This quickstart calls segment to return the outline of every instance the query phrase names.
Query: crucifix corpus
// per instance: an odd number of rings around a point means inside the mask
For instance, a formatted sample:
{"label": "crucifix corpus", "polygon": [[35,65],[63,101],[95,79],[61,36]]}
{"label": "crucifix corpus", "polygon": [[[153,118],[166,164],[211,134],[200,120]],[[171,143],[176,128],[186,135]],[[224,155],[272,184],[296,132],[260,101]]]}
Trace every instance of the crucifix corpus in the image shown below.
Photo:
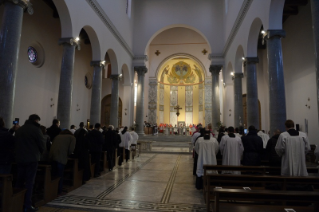
{"label": "crucifix corpus", "polygon": [[180,115],[179,110],[183,108],[179,108],[181,107],[178,105],[175,107],[173,108],[177,110],[176,115],[179,116]]}

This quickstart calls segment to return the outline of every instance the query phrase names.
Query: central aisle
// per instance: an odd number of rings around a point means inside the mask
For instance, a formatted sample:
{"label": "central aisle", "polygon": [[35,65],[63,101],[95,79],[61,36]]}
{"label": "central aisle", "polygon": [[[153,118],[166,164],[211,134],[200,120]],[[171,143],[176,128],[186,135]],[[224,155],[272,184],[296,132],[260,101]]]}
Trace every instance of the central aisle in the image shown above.
{"label": "central aisle", "polygon": [[62,196],[40,208],[39,212],[56,211],[62,212],[85,211],[179,211],[205,211],[206,208],[204,202],[202,190],[199,191],[195,189],[195,178],[192,174],[193,160],[191,154],[187,155],[183,154],[164,154],[142,153],[140,156],[120,167],[97,178],[92,179],[81,187],[71,192],[64,196]]}

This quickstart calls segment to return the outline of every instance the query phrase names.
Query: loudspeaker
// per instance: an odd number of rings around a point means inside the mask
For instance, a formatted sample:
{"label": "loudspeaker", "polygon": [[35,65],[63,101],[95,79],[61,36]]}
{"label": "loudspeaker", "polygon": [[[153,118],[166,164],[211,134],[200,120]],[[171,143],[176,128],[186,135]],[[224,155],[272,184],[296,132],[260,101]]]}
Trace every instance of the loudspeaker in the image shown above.
{"label": "loudspeaker", "polygon": [[298,132],[300,128],[299,125],[300,124],[296,124],[296,129]]}

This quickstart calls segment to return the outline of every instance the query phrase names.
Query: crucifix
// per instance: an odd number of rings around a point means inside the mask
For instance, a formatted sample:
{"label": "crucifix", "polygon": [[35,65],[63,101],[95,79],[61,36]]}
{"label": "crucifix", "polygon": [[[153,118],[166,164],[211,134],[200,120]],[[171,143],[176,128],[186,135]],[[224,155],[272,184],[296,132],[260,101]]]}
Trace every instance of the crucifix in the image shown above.
{"label": "crucifix", "polygon": [[175,107],[173,108],[177,110],[176,115],[179,116],[180,115],[179,110],[183,108],[179,108],[181,107],[178,105]]}

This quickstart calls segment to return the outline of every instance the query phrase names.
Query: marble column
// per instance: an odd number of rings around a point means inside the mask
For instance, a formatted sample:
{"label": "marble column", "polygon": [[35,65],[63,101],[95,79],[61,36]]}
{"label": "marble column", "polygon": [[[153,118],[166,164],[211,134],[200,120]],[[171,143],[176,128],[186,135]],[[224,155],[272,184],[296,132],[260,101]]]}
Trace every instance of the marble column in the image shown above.
{"label": "marble column", "polygon": [[103,61],[92,61],[90,65],[94,67],[93,79],[92,90],[91,100],[90,117],[90,121],[92,124],[99,123],[100,123],[101,115],[101,103],[102,83],[102,72],[104,65]]}
{"label": "marble column", "polygon": [[147,68],[144,66],[136,66],[134,68],[137,73],[138,77],[137,93],[136,112],[136,121],[137,127],[136,132],[140,135],[144,135],[144,83],[145,73],[147,72]]}
{"label": "marble column", "polygon": [[215,128],[220,121],[220,105],[219,88],[219,74],[221,70],[222,66],[223,65],[211,65],[209,69],[212,75],[212,127]]}
{"label": "marble column", "polygon": [[247,97],[246,95],[247,113],[247,128],[252,125],[259,129],[259,112],[258,97],[257,76],[256,65],[259,61],[258,57],[246,57],[245,60],[245,69],[247,80],[246,78]]}
{"label": "marble column", "polygon": [[319,121],[319,1],[317,0],[310,0],[311,5],[312,19],[312,24],[314,40],[315,48],[315,61],[316,75],[317,91],[317,95],[318,119]]}
{"label": "marble column", "polygon": [[3,14],[1,19],[0,40],[0,116],[5,120],[5,126],[9,128],[12,126],[15,89],[16,74],[18,69],[18,60],[20,45],[21,35],[23,16],[23,12],[27,7],[29,14],[32,14],[33,12],[31,4],[24,0],[4,0],[4,5]]}
{"label": "marble column", "polygon": [[285,36],[285,30],[268,30],[266,40],[267,38],[267,53],[268,63],[269,85],[269,104],[270,126],[270,135],[277,129],[282,130],[280,131],[285,131],[286,112],[285,89],[284,81],[283,62],[281,38]]}
{"label": "marble column", "polygon": [[119,115],[118,117],[119,111],[119,75],[111,75],[112,82],[111,101],[110,118],[110,124],[114,126],[115,128],[120,127],[117,125],[119,125],[118,121]]}
{"label": "marble column", "polygon": [[243,73],[234,73],[234,78],[233,76],[234,84],[234,120],[235,128],[243,125],[243,111],[242,92],[242,83]]}
{"label": "marble column", "polygon": [[59,44],[64,46],[63,47],[62,61],[61,68],[60,81],[58,97],[57,113],[57,117],[60,121],[61,125],[60,124],[61,129],[69,129],[71,122],[70,123],[71,115],[72,96],[73,84],[74,62],[75,53],[75,49],[78,44],[73,38],[62,38],[59,40]]}
{"label": "marble column", "polygon": [[148,122],[153,124],[157,123],[157,96],[158,84],[157,79],[150,79],[149,81],[149,85],[148,106]]}

